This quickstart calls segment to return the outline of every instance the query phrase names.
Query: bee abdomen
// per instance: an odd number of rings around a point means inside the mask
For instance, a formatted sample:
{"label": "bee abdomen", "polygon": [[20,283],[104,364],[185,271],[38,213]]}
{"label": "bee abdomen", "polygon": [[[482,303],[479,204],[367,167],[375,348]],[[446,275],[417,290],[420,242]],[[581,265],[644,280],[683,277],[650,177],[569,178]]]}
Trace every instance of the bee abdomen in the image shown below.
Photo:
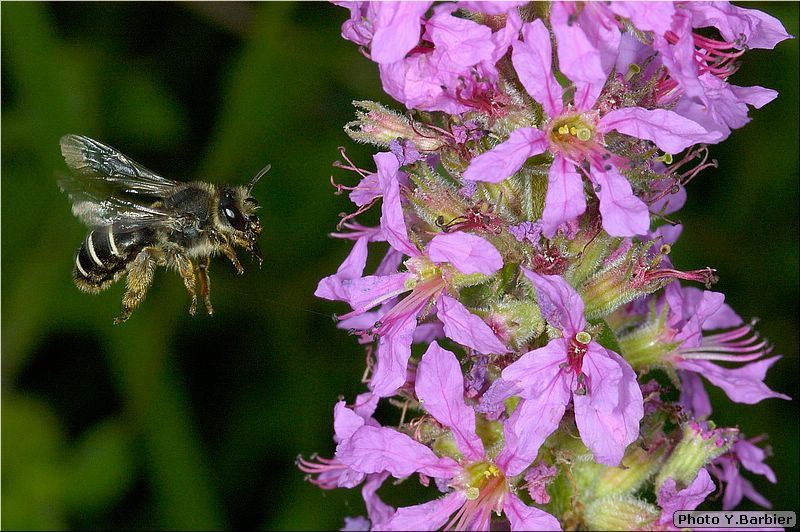
{"label": "bee abdomen", "polygon": [[73,277],[78,287],[86,292],[98,292],[105,289],[116,281],[125,271],[127,265],[145,245],[150,243],[151,231],[147,229],[142,229],[122,231],[112,225],[97,228],[89,232],[75,256]]}

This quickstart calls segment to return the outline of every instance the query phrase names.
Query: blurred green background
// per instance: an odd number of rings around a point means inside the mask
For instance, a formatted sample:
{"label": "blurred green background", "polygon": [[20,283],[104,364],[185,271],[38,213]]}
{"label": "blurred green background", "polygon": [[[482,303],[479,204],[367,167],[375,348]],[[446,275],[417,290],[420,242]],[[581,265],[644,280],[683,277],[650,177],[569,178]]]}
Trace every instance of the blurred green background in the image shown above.
{"label": "blurred green background", "polygon": [[[330,167],[343,144],[355,162],[369,168],[372,149],[352,143],[341,129],[352,117],[351,99],[375,99],[394,105],[381,91],[376,68],[338,35],[347,11],[321,3],[2,3],[2,527],[17,529],[167,528],[304,529],[341,527],[343,516],[364,513],[358,490],[324,492],[305,482],[293,464],[297,454],[332,454],[332,406],[340,395],[350,400],[359,392],[364,356],[354,339],[336,329],[329,316],[342,308],[312,297],[317,280],[335,270],[350,244],[328,238],[340,212],[351,207],[345,197],[333,195],[328,178],[351,183],[352,177]],[[215,317],[187,315],[188,299],[177,275],[160,270],[144,304],[124,326],[111,326],[120,306],[122,284],[94,297],[79,292],[70,279],[73,255],[85,233],[56,184],[56,173],[64,170],[57,143],[64,133],[80,133],[102,140],[156,171],[173,178],[244,184],[269,161],[273,169],[254,191],[262,205],[264,268],[245,262],[246,274],[238,278],[228,262],[218,258],[211,269]],[[688,207],[677,216],[685,225],[684,236],[671,257],[681,268],[717,267],[721,280],[717,286],[743,317],[760,316],[760,329],[786,357],[770,372],[769,386],[798,398],[798,40],[791,40],[770,51],[751,51],[733,81],[740,85],[760,84],[780,90],[781,98],[753,114],[753,122],[712,151],[721,167],[704,173],[690,186]],[[798,420],[795,402],[767,401],[755,406],[732,405],[720,393],[713,394],[717,422],[741,427],[749,436],[769,432],[779,484],[774,487],[758,476],[753,483],[780,509],[798,509]],[[754,6],[781,18],[790,33],[798,35],[797,3],[760,3]]]}

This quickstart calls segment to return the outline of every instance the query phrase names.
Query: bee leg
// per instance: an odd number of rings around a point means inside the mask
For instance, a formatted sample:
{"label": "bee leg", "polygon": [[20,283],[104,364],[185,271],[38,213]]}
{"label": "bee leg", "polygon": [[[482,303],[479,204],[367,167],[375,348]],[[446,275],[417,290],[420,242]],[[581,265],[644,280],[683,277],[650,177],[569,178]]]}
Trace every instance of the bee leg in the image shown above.
{"label": "bee leg", "polygon": [[153,280],[155,268],[155,262],[147,248],[139,252],[135,259],[128,264],[127,268],[126,291],[122,300],[123,309],[121,314],[113,320],[115,325],[119,324],[127,320],[143,299]]}
{"label": "bee leg", "polygon": [[221,246],[221,248],[226,257],[230,260],[237,271],[240,275],[244,273],[244,269],[241,264],[237,256],[233,247],[228,243],[226,243]]}
{"label": "bee leg", "polygon": [[198,261],[198,276],[200,287],[200,294],[204,299],[205,305],[208,315],[213,315],[213,309],[210,298],[210,279],[208,273],[210,265],[210,256],[200,257]]}
{"label": "bee leg", "polygon": [[177,269],[183,280],[187,291],[191,298],[189,310],[190,315],[195,315],[196,312],[197,300],[195,289],[194,267],[190,259],[181,253],[176,253],[174,259]]}

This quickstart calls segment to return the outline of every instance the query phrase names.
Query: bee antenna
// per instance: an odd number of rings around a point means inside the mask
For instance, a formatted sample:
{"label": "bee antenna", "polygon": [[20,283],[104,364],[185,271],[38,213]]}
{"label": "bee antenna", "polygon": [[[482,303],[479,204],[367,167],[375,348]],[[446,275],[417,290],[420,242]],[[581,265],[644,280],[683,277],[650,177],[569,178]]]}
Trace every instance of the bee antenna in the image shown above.
{"label": "bee antenna", "polygon": [[268,173],[271,168],[271,164],[267,164],[263,169],[259,171],[251,181],[248,187],[248,191],[252,189],[255,185],[262,177]]}

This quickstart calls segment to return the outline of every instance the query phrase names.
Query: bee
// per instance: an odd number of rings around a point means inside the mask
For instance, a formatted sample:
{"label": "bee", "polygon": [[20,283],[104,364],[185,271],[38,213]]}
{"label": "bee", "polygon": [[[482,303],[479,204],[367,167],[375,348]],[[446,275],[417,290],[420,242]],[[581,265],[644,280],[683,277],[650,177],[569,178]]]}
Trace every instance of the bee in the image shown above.
{"label": "bee", "polygon": [[233,248],[242,247],[261,263],[263,259],[257,241],[263,229],[256,214],[259,204],[251,194],[252,188],[270,167],[262,169],[247,186],[224,186],[199,181],[183,182],[170,180],[151,171],[111,147],[85,136],[69,134],[60,139],[61,152],[71,173],[59,180],[59,187],[71,198],[73,214],[91,228],[74,257],[73,279],[79,289],[92,294],[102,292],[124,276],[126,280],[126,289],[122,301],[122,312],[114,321],[115,325],[126,321],[143,300],[153,280],[155,269],[160,266],[175,269],[180,275],[191,300],[188,313],[195,315],[197,305],[196,275],[199,282],[199,294],[209,315],[214,314],[210,296],[209,270],[211,257],[221,253],[229,259],[239,274],[245,272]]}

